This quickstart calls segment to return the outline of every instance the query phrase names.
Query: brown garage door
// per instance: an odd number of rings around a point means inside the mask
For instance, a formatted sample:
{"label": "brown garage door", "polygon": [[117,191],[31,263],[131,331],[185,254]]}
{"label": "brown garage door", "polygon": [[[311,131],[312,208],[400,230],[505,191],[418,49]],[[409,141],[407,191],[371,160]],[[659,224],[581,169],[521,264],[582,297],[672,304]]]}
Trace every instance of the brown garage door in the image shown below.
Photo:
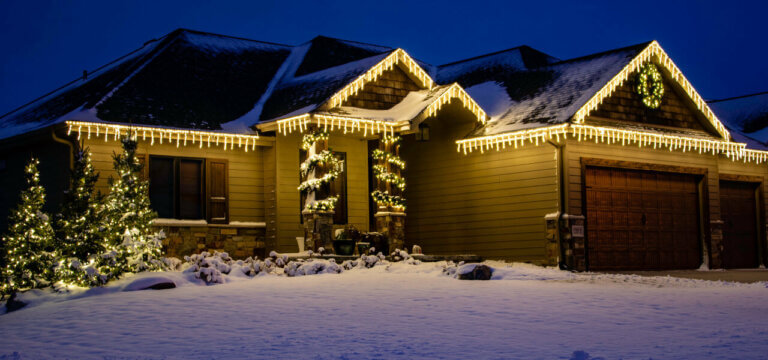
{"label": "brown garage door", "polygon": [[590,270],[640,270],[697,268],[700,264],[699,227],[699,214],[697,180],[695,175],[665,173],[648,171],[593,167],[586,167],[586,178],[587,247]]}
{"label": "brown garage door", "polygon": [[752,183],[729,181],[720,181],[721,212],[723,221],[723,266],[727,268],[748,268],[758,266],[756,201],[755,194],[756,184]]}

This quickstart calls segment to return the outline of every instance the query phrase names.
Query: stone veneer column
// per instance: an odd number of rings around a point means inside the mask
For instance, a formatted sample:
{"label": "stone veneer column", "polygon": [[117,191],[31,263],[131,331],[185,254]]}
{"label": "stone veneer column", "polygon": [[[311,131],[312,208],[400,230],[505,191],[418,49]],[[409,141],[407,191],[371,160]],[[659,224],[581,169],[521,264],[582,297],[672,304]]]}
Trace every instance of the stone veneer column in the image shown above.
{"label": "stone veneer column", "polygon": [[723,236],[722,230],[723,226],[723,220],[710,220],[710,261],[709,268],[714,269],[722,268]]}
{"label": "stone veneer column", "polygon": [[318,211],[303,211],[302,214],[304,221],[304,228],[305,250],[311,250],[314,252],[318,252],[319,248],[323,247],[326,251],[333,250],[332,243],[333,239],[332,234],[333,220],[334,212]]}

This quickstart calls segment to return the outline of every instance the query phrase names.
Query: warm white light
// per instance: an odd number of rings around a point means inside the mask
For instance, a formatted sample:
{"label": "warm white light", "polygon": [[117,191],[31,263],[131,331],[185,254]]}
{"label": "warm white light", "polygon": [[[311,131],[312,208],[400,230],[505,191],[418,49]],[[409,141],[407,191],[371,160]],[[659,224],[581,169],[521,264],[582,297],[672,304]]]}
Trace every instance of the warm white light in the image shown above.
{"label": "warm white light", "polygon": [[593,111],[609,96],[628,79],[630,75],[636,71],[646,63],[655,60],[654,62],[664,67],[670,74],[672,78],[679,84],[694,103],[699,111],[701,111],[714,127],[726,140],[730,140],[730,136],[727,130],[703,99],[697,92],[679,69],[655,40],[639,54],[576,112],[574,118],[574,122],[578,124],[583,123],[587,116]]}
{"label": "warm white light", "polygon": [[481,153],[492,148],[499,150],[499,144],[504,148],[507,144],[516,147],[525,145],[525,141],[538,145],[554,136],[558,142],[561,137],[565,139],[569,137],[578,141],[591,141],[598,143],[645,146],[653,146],[653,148],[666,148],[670,151],[677,150],[685,152],[691,151],[724,155],[734,161],[754,162],[758,164],[768,161],[768,151],[746,149],[746,144],[742,143],[702,138],[668,135],[660,133],[629,130],[578,124],[564,124],[554,126],[524,130],[502,134],[460,140],[456,141],[458,151],[467,154],[478,149]]}
{"label": "warm white light", "polygon": [[[99,123],[94,123],[75,121],[66,121],[68,128],[68,134],[73,131],[77,132],[79,139],[81,132],[85,131],[90,135],[91,127],[95,127],[97,136],[102,130],[104,134],[104,141],[108,141],[111,129],[113,135],[113,139],[117,141],[120,137],[135,134],[142,133],[142,139],[146,139],[147,133],[149,131],[150,145],[154,145],[156,133],[161,145],[165,137],[171,145],[175,139],[176,147],[188,146],[188,138],[192,139],[191,143],[193,146],[196,138],[200,142],[199,147],[202,147],[203,139],[207,135],[209,147],[211,136],[215,136],[218,144],[218,139],[223,139],[224,143],[224,149],[227,149],[226,144],[230,144],[230,149],[233,149],[234,142],[237,140],[240,148],[245,140],[246,147],[251,141],[255,150],[256,140],[259,139],[259,135],[232,134],[219,132],[207,131],[172,129],[153,127]],[[82,129],[86,126],[86,130]]]}

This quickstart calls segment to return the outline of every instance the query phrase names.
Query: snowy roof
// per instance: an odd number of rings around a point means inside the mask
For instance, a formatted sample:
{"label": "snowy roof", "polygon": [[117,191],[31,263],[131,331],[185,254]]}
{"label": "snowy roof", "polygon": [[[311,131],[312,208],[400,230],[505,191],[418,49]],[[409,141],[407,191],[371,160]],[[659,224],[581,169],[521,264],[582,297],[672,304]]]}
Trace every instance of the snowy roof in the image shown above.
{"label": "snowy roof", "polygon": [[477,129],[471,136],[491,135],[524,129],[558,124],[568,121],[590,98],[604,86],[649,44],[644,43],[628,47],[568,60],[560,61],[531,49],[529,52],[535,56],[535,61],[527,60],[524,52],[512,51],[492,54],[460,64],[463,69],[457,70],[457,64],[441,65],[437,79],[453,80],[458,81],[466,90],[488,113],[491,119],[486,125]]}
{"label": "snowy roof", "polygon": [[429,105],[435,101],[442,95],[452,87],[449,85],[437,86],[431,90],[420,90],[411,92],[399,103],[389,109],[381,110],[367,109],[344,106],[316,113],[320,114],[335,115],[372,120],[396,122],[401,121],[408,121],[417,117],[425,111]]}
{"label": "snowy roof", "polygon": [[[497,134],[566,122],[651,43],[646,43],[562,61],[526,46],[501,51],[439,66],[433,66],[412,59],[399,49],[319,36],[304,44],[290,46],[180,29],[158,39],[147,42],[143,47],[89,74],[88,80],[78,80],[0,119],[0,139],[6,138],[68,120],[75,120],[189,129],[220,130],[235,133],[249,133],[257,123],[314,112],[386,121],[411,120],[418,116],[453,83],[458,83],[491,119],[486,124],[478,127],[469,137]],[[401,103],[388,110],[372,110],[349,107],[328,108],[327,101],[382,62],[402,52],[424,77],[432,76],[437,86],[431,89],[411,92]]]}
{"label": "snowy roof", "polygon": [[275,73],[290,52],[289,46],[180,29],[158,39],[150,41],[132,53],[88,74],[87,80],[80,79],[0,119],[0,138],[5,138],[68,120],[75,120],[139,124],[152,126],[214,130],[221,129],[221,124],[237,118],[250,111],[265,91]]}
{"label": "snowy roof", "polygon": [[720,100],[713,100],[708,102],[709,105],[718,116],[721,121],[730,129],[735,141],[747,143],[749,148],[768,150],[768,92],[755,94]]}

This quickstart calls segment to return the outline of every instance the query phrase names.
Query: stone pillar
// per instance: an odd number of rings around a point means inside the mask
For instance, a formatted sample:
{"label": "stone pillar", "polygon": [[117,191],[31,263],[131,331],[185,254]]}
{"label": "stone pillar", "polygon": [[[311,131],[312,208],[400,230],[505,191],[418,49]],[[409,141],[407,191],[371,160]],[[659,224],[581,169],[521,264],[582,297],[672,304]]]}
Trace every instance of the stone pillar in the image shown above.
{"label": "stone pillar", "polygon": [[334,212],[330,211],[303,211],[302,215],[304,219],[304,228],[305,250],[311,250],[316,253],[321,246],[327,251],[333,251],[333,235],[332,233]]}
{"label": "stone pillar", "polygon": [[723,236],[722,230],[723,226],[723,220],[710,220],[710,258],[711,260],[709,266],[711,269],[715,269],[722,268]]}
{"label": "stone pillar", "polygon": [[389,247],[389,251],[390,253],[396,249],[405,250],[404,239],[405,241],[405,226],[406,212],[398,212],[380,211],[375,214],[377,231],[387,236]]}
{"label": "stone pillar", "polygon": [[562,267],[570,270],[581,271],[587,271],[585,240],[585,218],[581,215],[572,215],[564,214],[560,217],[558,226],[560,253],[562,257],[560,263]]}

